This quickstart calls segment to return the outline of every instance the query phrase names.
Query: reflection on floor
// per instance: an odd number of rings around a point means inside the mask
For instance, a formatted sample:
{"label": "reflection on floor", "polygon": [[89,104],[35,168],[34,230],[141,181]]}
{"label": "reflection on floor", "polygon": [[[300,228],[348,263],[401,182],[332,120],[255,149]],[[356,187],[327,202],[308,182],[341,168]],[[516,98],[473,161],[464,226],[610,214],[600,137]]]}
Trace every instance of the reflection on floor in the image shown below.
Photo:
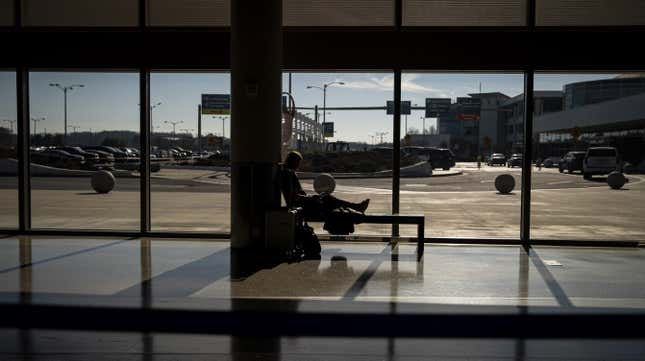
{"label": "reflection on floor", "polygon": [[[427,245],[423,262],[415,262],[415,244],[401,244],[395,247],[374,243],[324,243],[322,258],[263,269],[242,280],[232,280],[230,274],[230,250],[228,242],[171,240],[84,238],[8,237],[0,239],[0,303],[16,303],[199,309],[229,309],[233,300],[254,298],[289,301],[295,312],[318,311],[321,306],[330,312],[337,304],[362,309],[376,309],[385,304],[384,312],[402,312],[408,304],[430,310],[445,306],[474,307],[547,307],[555,309],[582,309],[597,308],[645,311],[645,250],[637,248],[586,248],[534,247],[528,251],[518,246]],[[388,339],[290,337],[254,339],[240,337],[2,329],[0,335],[0,360],[22,359],[25,353],[35,360],[149,360],[251,360],[361,360],[496,359],[507,360],[568,359],[603,360],[612,359],[645,360],[645,344],[642,340]]]}

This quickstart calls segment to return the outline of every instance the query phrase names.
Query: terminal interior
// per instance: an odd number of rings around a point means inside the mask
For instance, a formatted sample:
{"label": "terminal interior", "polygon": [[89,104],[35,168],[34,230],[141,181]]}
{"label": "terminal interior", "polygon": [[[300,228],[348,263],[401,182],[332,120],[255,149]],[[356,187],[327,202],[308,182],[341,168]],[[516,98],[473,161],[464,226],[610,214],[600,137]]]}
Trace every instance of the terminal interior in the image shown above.
{"label": "terminal interior", "polygon": [[[645,34],[645,5],[631,1],[507,0],[486,1],[356,0],[168,1],[156,0],[78,1],[0,0],[0,38],[6,49],[0,59],[0,329],[0,360],[645,360],[645,286],[641,272],[645,271],[645,82],[644,59],[632,50]],[[369,207],[350,232],[329,232],[325,221],[288,208],[283,177],[285,156],[295,151],[303,158],[294,174],[309,197],[326,193],[355,204],[369,198]],[[320,242],[321,252],[294,257],[304,218]]]}

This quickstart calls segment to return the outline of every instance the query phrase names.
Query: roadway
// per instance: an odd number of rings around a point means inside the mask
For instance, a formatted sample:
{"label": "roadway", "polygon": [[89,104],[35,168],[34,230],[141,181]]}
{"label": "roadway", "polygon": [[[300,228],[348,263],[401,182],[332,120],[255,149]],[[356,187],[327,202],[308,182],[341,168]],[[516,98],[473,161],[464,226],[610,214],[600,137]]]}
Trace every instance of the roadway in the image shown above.
{"label": "roadway", "polygon": [[[489,191],[494,189],[494,180],[498,175],[506,173],[513,175],[516,180],[516,189],[520,189],[521,179],[521,168],[491,167],[483,165],[481,169],[477,169],[472,163],[460,163],[452,170],[459,170],[462,174],[438,177],[408,178],[401,178],[401,191],[440,192],[456,192]],[[230,192],[230,179],[222,172],[186,170],[163,170],[158,173],[154,173],[151,179],[151,187],[154,192],[184,192],[225,193]],[[606,186],[605,177],[595,177],[589,181],[583,179],[580,173],[569,174],[558,172],[557,168],[534,168],[533,175],[532,190],[551,189],[582,188]],[[73,190],[84,191],[91,190],[88,178],[82,177],[33,177],[31,182],[33,190]],[[373,189],[378,193],[391,190],[391,178],[355,178],[353,179],[338,179],[336,184],[340,187]],[[115,190],[120,191],[139,191],[139,178],[132,178],[118,178]],[[17,185],[16,177],[0,177],[0,189],[15,189]],[[312,180],[302,180],[303,187],[311,189]],[[629,176],[633,182],[634,177]]]}

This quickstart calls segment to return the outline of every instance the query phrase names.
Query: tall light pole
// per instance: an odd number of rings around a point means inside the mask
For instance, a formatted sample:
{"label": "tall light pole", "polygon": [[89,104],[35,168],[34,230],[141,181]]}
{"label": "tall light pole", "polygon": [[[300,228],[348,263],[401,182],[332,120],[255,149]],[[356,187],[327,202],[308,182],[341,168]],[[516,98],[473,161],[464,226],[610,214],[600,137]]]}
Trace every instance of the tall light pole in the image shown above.
{"label": "tall light pole", "polygon": [[49,86],[58,88],[59,89],[64,92],[64,133],[63,142],[65,145],[67,138],[67,127],[68,129],[67,122],[67,92],[77,87],[84,87],[84,85],[82,84],[74,84],[67,86],[63,86],[58,83],[50,83]]}
{"label": "tall light pole", "polygon": [[[158,102],[154,104],[151,104],[149,108],[150,110],[149,115],[150,113],[150,121],[151,133],[153,133],[154,128],[152,116],[152,110],[156,108],[162,104],[162,102]],[[140,106],[140,103],[137,103],[138,106]]]}
{"label": "tall light pole", "polygon": [[221,119],[222,123],[222,138],[226,137],[225,136],[225,120],[228,118],[224,116],[213,116],[213,119]]}
{"label": "tall light pole", "polygon": [[425,120],[425,116],[422,116],[421,118],[423,122],[423,129],[422,133],[423,141],[423,146],[427,145],[426,144],[426,137]]}
{"label": "tall light pole", "polygon": [[154,129],[152,114],[152,110],[156,108],[162,104],[162,102],[158,102],[156,103],[151,105],[150,108],[150,132],[153,133]]}
{"label": "tall light pole", "polygon": [[169,124],[171,124],[173,127],[173,132],[172,134],[174,139],[176,134],[175,129],[176,131],[176,125],[179,124],[183,123],[183,121],[174,121],[176,122],[170,121],[164,121],[164,123]]}
{"label": "tall light pole", "polygon": [[[72,136],[73,138],[74,134],[78,134],[77,133],[80,128],[80,126],[70,125],[67,126],[72,129]],[[77,137],[78,139],[78,136]]]}
{"label": "tall light pole", "polygon": [[332,81],[334,82],[324,83],[322,87],[316,86],[308,86],[305,88],[310,89],[315,88],[323,91],[323,111],[322,132],[323,132],[322,136],[323,150],[325,149],[325,136],[324,131],[325,133],[326,115],[326,91],[328,87],[334,84],[343,85],[346,83],[339,81]]}
{"label": "tall light pole", "polygon": [[383,144],[383,136],[388,134],[390,132],[376,132],[376,136],[380,137],[380,144]]}
{"label": "tall light pole", "polygon": [[36,118],[32,117],[31,119],[34,123],[34,125],[33,134],[36,135],[37,133],[37,123],[38,123],[45,120],[46,118],[47,117],[42,117]]}
{"label": "tall light pole", "polygon": [[13,134],[14,132],[14,125],[16,122],[16,120],[8,119],[4,119],[3,122],[9,122],[10,124],[10,134]]}

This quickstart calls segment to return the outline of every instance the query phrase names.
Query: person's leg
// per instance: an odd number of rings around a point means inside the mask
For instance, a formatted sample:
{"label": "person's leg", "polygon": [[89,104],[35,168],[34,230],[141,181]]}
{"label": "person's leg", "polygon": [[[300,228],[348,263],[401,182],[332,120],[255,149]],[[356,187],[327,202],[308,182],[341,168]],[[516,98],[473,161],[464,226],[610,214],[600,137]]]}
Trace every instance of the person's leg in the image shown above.
{"label": "person's leg", "polygon": [[323,201],[325,205],[325,208],[330,210],[335,208],[344,207],[352,209],[358,211],[362,213],[366,210],[369,204],[369,198],[359,203],[354,203],[339,199],[331,195],[327,195],[323,197]]}

